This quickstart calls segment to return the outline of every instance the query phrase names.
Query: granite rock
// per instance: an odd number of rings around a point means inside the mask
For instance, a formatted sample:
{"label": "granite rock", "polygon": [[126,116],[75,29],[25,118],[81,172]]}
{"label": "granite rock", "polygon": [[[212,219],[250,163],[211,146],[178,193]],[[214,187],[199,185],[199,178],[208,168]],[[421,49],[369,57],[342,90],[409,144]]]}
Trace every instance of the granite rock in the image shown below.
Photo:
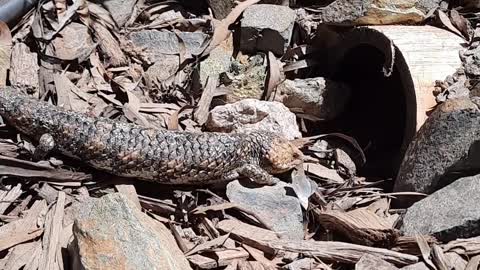
{"label": "granite rock", "polygon": [[[461,176],[474,175],[480,168],[480,108],[468,98],[460,99],[450,99],[439,105],[418,132],[408,147],[398,173],[394,188],[395,192],[411,191],[429,194],[450,183]],[[411,204],[411,199],[404,198],[404,204]]]}
{"label": "granite rock", "polygon": [[118,27],[120,27],[124,26],[132,14],[133,7],[134,7],[137,1],[135,0],[105,0],[101,2],[109,12],[114,20]]}
{"label": "granite rock", "polygon": [[74,237],[73,244],[78,255],[82,269],[185,269],[192,269],[177,245],[169,229],[159,222],[152,219],[140,211],[135,204],[119,193],[112,193],[99,198],[91,198],[77,207],[73,229]]}
{"label": "granite rock", "polygon": [[412,236],[416,234],[433,235],[439,240],[447,242],[459,238],[469,238],[480,234],[480,207],[478,207],[480,200],[480,175],[465,177],[457,180],[451,184],[439,190],[409,207],[403,219],[403,223],[400,229],[406,236]]}
{"label": "granite rock", "polygon": [[296,15],[295,11],[286,6],[273,5],[267,4],[257,4],[248,7],[244,12],[241,22],[241,32],[240,49],[246,52],[254,52],[258,50],[266,52],[271,51],[276,54],[282,55],[290,42]]}
{"label": "granite rock", "polygon": [[227,186],[226,194],[230,201],[239,205],[255,213],[271,226],[273,230],[281,235],[285,239],[295,239],[300,240],[304,238],[302,209],[298,199],[294,195],[292,196],[287,194],[288,187],[286,183],[281,182],[274,186],[265,186],[257,188],[249,188],[241,185],[239,181],[232,181]]}
{"label": "granite rock", "polygon": [[257,130],[263,130],[277,133],[288,139],[293,139],[301,137],[295,114],[289,111],[282,103],[278,102],[264,101],[253,99],[245,99],[234,103],[218,106],[211,110],[206,123],[206,126],[209,131],[222,132],[234,132],[239,133]]}
{"label": "granite rock", "polygon": [[323,120],[330,120],[341,114],[350,99],[351,93],[351,89],[346,85],[342,83],[329,80],[322,77],[318,77],[314,78],[300,79],[291,80],[287,79],[277,86],[277,90],[280,94],[279,97],[279,101],[283,102],[288,108],[302,108],[305,113],[322,119]]}
{"label": "granite rock", "polygon": [[206,45],[209,37],[208,35],[200,32],[182,32],[178,33],[178,37],[174,32],[153,30],[141,30],[143,31],[133,32],[128,36],[135,46],[145,49],[145,53],[149,56],[152,62],[155,62],[160,59],[160,61],[165,54],[172,54],[177,55],[181,52],[179,38],[182,40],[187,54],[197,55],[201,53]]}

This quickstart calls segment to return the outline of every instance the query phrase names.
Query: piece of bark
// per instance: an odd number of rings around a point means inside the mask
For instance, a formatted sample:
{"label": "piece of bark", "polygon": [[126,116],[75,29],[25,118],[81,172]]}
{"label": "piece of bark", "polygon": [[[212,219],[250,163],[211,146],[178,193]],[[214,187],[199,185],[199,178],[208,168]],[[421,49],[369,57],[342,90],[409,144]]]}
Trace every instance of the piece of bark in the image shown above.
{"label": "piece of bark", "polygon": [[35,191],[37,191],[38,195],[39,196],[47,201],[47,205],[48,204],[54,203],[57,200],[58,196],[58,190],[54,188],[50,185],[47,182],[40,187],[40,189],[35,188]]}
{"label": "piece of bark", "polygon": [[219,237],[206,242],[200,244],[195,246],[194,248],[186,252],[185,251],[185,256],[189,256],[197,253],[201,253],[202,251],[211,249],[222,246],[228,238],[230,234],[226,234]]}
{"label": "piece of bark", "polygon": [[1,196],[0,194],[0,214],[4,214],[7,208],[21,195],[23,191],[21,189],[21,184],[17,184],[17,185],[6,192],[5,192],[4,196]]}
{"label": "piece of bark", "polygon": [[271,248],[278,251],[283,250],[297,252],[304,254],[304,256],[312,256],[317,257],[323,261],[347,263],[353,264],[358,262],[363,255],[370,254],[397,266],[402,266],[418,262],[418,258],[415,256],[392,251],[386,249],[370,247],[347,243],[331,241],[288,241],[278,240],[268,242],[267,245]]}
{"label": "piece of bark", "polygon": [[[392,251],[397,251],[397,252],[409,254],[418,256],[421,255],[421,252],[418,245],[417,241],[415,237],[405,236],[399,236],[396,241],[394,247],[391,248]],[[426,236],[426,235],[422,237],[427,241],[427,242],[430,246],[432,244],[436,244],[440,243],[438,241],[435,237],[431,236]]]}
{"label": "piece of bark", "polygon": [[446,252],[451,251],[451,252],[455,252],[461,255],[465,255],[470,256],[478,254],[480,254],[480,236],[469,238],[463,239],[459,239],[452,241],[448,243],[443,246],[443,250]]}
{"label": "piece of bark", "polygon": [[10,68],[10,81],[13,86],[18,86],[25,87],[32,90],[38,88],[39,80],[38,73],[39,69],[37,53],[31,52],[27,45],[21,42],[17,42],[13,47],[11,56],[12,60]]}
{"label": "piece of bark", "polygon": [[99,47],[101,52],[107,61],[107,67],[110,66],[115,67],[127,65],[128,62],[126,57],[121,49],[121,47],[118,41],[111,33],[107,27],[101,24],[93,21],[91,25],[93,29],[96,41],[99,43]]}
{"label": "piece of bark", "polygon": [[32,206],[25,214],[24,218],[22,218],[7,224],[0,227],[0,240],[1,238],[0,250],[14,246],[17,244],[33,239],[39,236],[43,233],[43,230],[36,225],[43,223],[43,219],[45,214],[47,210],[47,206],[45,200],[37,200]]}
{"label": "piece of bark", "polygon": [[11,211],[9,213],[10,216],[18,216],[21,212],[25,210],[26,208],[30,203],[33,197],[32,195],[29,195],[25,198]]}
{"label": "piece of bark", "polygon": [[62,229],[64,210],[66,195],[63,191],[59,191],[55,207],[51,209],[47,215],[47,220],[45,226],[45,233],[42,242],[44,249],[40,263],[40,269],[54,269],[60,265],[56,257],[57,249],[59,241],[59,237]]}
{"label": "piece of bark", "polygon": [[0,24],[0,86],[6,86],[7,80],[8,69],[10,68],[11,62],[12,38],[10,30],[7,24],[2,21]]}
{"label": "piece of bark", "polygon": [[42,253],[42,249],[41,245],[42,244],[38,245],[36,249],[32,252],[31,256],[32,260],[28,263],[25,266],[23,270],[35,270],[39,269],[40,258]]}
{"label": "piece of bark", "polygon": [[215,227],[212,221],[206,217],[201,217],[201,222],[199,225],[204,228],[205,232],[209,237],[210,238],[215,238],[220,236],[220,234],[216,228]]}
{"label": "piece of bark", "polygon": [[28,178],[42,178],[47,179],[53,181],[78,181],[91,180],[91,175],[79,172],[73,172],[65,169],[55,168],[48,165],[43,165],[33,162],[8,157],[0,155],[0,175],[16,176]]}
{"label": "piece of bark", "polygon": [[18,244],[23,243],[36,238],[42,235],[43,233],[43,229],[34,229],[32,230],[26,230],[16,231],[15,234],[0,239],[0,252],[12,247]]}
{"label": "piece of bark", "polygon": [[35,259],[34,255],[37,249],[41,249],[41,245],[40,241],[36,241],[18,245],[13,248],[9,253],[5,265],[2,269],[19,270],[24,266],[31,263]]}
{"label": "piece of bark", "polygon": [[477,270],[480,265],[480,255],[479,255],[472,257],[468,263],[465,269],[466,270]]}
{"label": "piece of bark", "polygon": [[212,254],[214,254],[213,258],[208,257],[196,254],[188,257],[188,261],[201,269],[210,269],[225,266],[231,264],[235,260],[245,260],[249,257],[249,253],[242,248],[233,249],[221,251],[217,251]]}
{"label": "piece of bark", "polygon": [[208,78],[205,88],[200,99],[198,103],[198,107],[194,114],[195,118],[196,121],[201,125],[202,125],[207,121],[209,113],[210,105],[214,96],[218,81],[218,80],[219,79],[212,76]]}
{"label": "piece of bark", "polygon": [[376,0],[369,1],[355,0],[337,0],[322,8],[318,12],[315,16],[318,16],[318,20],[328,24],[354,25],[401,24],[417,24],[422,22],[429,17],[427,15],[431,9],[437,9],[441,0],[417,1],[409,1],[387,2]]}
{"label": "piece of bark", "polygon": [[256,261],[261,263],[265,269],[273,270],[278,268],[278,265],[277,265],[272,261],[266,258],[263,252],[253,247],[246,245],[244,245],[243,248],[249,253],[251,257],[255,259]]}
{"label": "piece of bark", "polygon": [[317,213],[317,218],[320,224],[327,229],[333,231],[338,232],[347,237],[354,243],[370,246],[390,246],[396,239],[400,235],[397,231],[390,227],[387,220],[383,219],[374,213],[364,208],[359,208],[348,212],[334,211],[325,211]]}
{"label": "piece of bark", "polygon": [[238,270],[238,265],[239,261],[238,260],[234,260],[223,270]]}
{"label": "piece of bark", "polygon": [[355,265],[355,270],[367,270],[371,269],[382,270],[395,270],[399,269],[392,264],[378,258],[374,256],[368,254],[363,256],[362,257]]}
{"label": "piece of bark", "polygon": [[436,245],[433,245],[432,248],[431,257],[432,255],[432,260],[435,266],[437,266],[439,270],[445,270],[452,269],[447,266],[448,265],[447,258],[446,258],[444,253],[440,246]]}
{"label": "piece of bark", "polygon": [[257,227],[237,220],[223,220],[216,225],[217,229],[224,233],[230,233],[232,238],[243,243],[263,251],[268,254],[275,254],[275,249],[266,244],[269,241],[278,240],[277,234],[275,232]]}

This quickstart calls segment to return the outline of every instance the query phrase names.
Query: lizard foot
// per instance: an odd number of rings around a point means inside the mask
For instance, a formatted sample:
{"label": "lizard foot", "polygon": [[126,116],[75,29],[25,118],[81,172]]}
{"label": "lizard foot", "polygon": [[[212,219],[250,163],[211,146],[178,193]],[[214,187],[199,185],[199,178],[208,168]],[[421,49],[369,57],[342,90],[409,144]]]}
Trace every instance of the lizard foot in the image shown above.
{"label": "lizard foot", "polygon": [[53,137],[50,134],[46,133],[41,136],[39,140],[39,143],[35,149],[33,155],[33,160],[35,161],[39,161],[44,159],[50,152],[54,148],[55,144]]}
{"label": "lizard foot", "polygon": [[266,171],[258,166],[256,166],[251,164],[248,164],[244,165],[238,169],[238,173],[249,178],[256,183],[264,185],[274,185],[281,181],[277,178],[271,175]]}

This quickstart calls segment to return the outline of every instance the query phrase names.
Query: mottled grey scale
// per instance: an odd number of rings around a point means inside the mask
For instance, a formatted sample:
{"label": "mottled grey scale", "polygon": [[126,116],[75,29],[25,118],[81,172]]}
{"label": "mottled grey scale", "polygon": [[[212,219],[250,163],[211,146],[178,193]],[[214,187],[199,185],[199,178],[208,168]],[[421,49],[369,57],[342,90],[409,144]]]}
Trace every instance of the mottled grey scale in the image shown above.
{"label": "mottled grey scale", "polygon": [[[95,168],[108,171],[119,176],[132,177],[162,183],[190,184],[194,183],[205,184],[216,182],[233,171],[245,165],[259,166],[261,162],[261,157],[269,151],[273,136],[266,133],[255,132],[247,134],[199,133],[147,129],[138,125],[122,123],[103,118],[92,118],[80,113],[69,111],[29,97],[23,94],[17,89],[10,87],[0,88],[0,115],[15,128],[35,139],[46,133],[50,134],[54,139],[57,149],[70,156],[76,157]],[[266,178],[266,173],[259,167],[258,177]]]}

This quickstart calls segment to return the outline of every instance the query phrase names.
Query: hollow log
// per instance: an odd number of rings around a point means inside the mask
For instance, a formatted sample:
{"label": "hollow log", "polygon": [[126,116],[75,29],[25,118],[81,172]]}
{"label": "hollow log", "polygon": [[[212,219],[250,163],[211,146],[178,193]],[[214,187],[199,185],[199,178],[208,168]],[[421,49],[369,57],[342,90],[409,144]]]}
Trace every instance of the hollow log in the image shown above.
{"label": "hollow log", "polygon": [[[452,75],[462,64],[459,56],[464,40],[460,37],[446,30],[430,26],[408,26],[393,25],[389,26],[379,26],[357,27],[340,34],[333,46],[328,49],[329,54],[326,60],[329,67],[328,75],[335,79],[347,81],[353,90],[353,102],[361,103],[354,106],[354,111],[350,112],[362,126],[357,127],[365,138],[379,138],[373,139],[380,142],[379,147],[398,153],[395,163],[399,163],[409,143],[428,117],[428,113],[436,104],[433,92],[436,80],[444,80],[448,75]],[[398,145],[396,137],[401,141],[400,150],[393,145]]]}

